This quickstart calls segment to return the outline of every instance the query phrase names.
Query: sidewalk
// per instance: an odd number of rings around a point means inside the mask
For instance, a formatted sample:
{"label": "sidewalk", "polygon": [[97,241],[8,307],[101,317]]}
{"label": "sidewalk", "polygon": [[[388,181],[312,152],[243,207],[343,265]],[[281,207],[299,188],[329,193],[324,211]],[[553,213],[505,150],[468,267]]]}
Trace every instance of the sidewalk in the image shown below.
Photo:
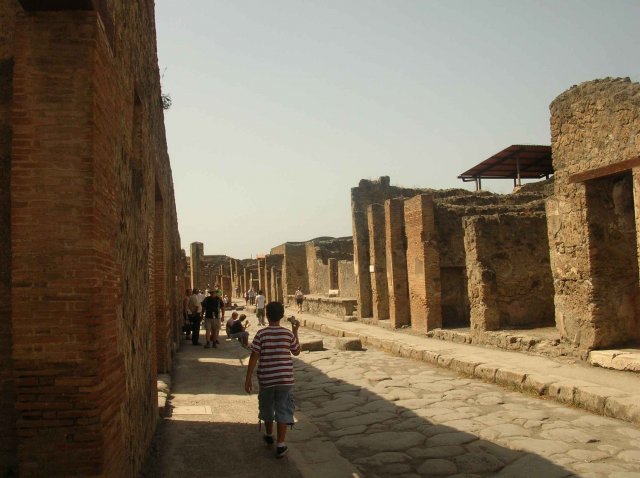
{"label": "sidewalk", "polygon": [[[339,454],[333,443],[320,440],[317,428],[300,413],[296,413],[297,422],[294,430],[288,434],[287,443],[290,449],[288,455],[281,459],[275,459],[275,448],[265,445],[261,438],[265,428],[258,430],[258,407],[257,394],[247,395],[243,389],[249,354],[236,340],[227,340],[223,332],[217,349],[205,349],[201,346],[192,346],[190,341],[184,341],[177,355],[172,377],[172,386],[165,414],[167,418],[160,421],[152,446],[152,450],[140,476],[144,478],[204,477],[267,478],[313,478],[327,476],[349,477],[357,470]],[[257,391],[257,382],[254,376],[254,386]],[[256,332],[254,320],[252,333]]]}
{"label": "sidewalk", "polygon": [[524,392],[548,398],[602,415],[640,424],[640,376],[632,373],[598,368],[582,363],[566,364],[542,357],[522,353],[449,342],[419,336],[400,331],[394,331],[358,322],[343,322],[339,320],[302,313],[295,316],[301,320],[303,326],[334,336],[358,337],[364,346],[379,348],[396,355],[426,362],[486,381]]}

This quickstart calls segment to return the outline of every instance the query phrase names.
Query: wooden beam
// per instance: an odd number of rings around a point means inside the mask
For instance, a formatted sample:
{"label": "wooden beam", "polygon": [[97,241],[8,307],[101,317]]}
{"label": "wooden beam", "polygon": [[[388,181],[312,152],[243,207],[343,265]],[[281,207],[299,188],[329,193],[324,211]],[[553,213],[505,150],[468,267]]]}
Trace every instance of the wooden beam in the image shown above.
{"label": "wooden beam", "polygon": [[574,183],[583,182],[612,175],[632,169],[640,166],[640,156],[626,160],[613,164],[583,172],[570,175],[569,178],[569,183]]}

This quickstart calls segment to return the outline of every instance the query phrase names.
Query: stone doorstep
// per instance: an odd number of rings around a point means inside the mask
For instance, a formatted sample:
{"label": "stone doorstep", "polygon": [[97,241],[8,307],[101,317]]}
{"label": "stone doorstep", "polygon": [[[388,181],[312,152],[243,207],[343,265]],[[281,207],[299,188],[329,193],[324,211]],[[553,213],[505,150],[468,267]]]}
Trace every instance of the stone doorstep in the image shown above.
{"label": "stone doorstep", "polygon": [[588,362],[592,365],[610,369],[640,373],[640,349],[622,349],[618,350],[597,350],[589,352]]}
{"label": "stone doorstep", "polygon": [[167,403],[169,393],[170,395],[171,381],[171,376],[168,374],[158,374],[157,381],[158,407],[159,418],[167,417],[168,412]]}
{"label": "stone doorstep", "polygon": [[[455,371],[461,374],[480,379],[486,382],[493,383],[518,391],[546,397],[567,405],[571,405],[595,413],[640,425],[640,395],[634,396],[627,395],[620,391],[589,382],[579,381],[570,381],[563,377],[543,376],[528,373],[513,367],[506,367],[496,364],[477,362],[464,357],[449,355],[427,350],[423,347],[404,344],[399,341],[376,337],[370,337],[362,333],[348,332],[349,336],[360,338],[363,344],[381,349],[394,355],[425,362]],[[338,337],[347,335],[337,326],[316,323],[312,319],[303,320],[302,325]]]}

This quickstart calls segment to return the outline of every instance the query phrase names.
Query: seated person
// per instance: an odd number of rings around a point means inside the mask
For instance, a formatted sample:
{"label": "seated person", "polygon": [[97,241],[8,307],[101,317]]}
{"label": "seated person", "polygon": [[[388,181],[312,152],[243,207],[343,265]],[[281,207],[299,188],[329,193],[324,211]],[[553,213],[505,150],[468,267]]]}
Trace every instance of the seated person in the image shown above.
{"label": "seated person", "polygon": [[232,317],[227,323],[229,331],[229,337],[238,339],[244,347],[248,347],[248,342],[249,334],[246,330],[249,324],[248,323],[244,324],[242,323],[247,319],[245,314],[240,315],[240,317],[232,321],[233,315],[232,313]]}
{"label": "seated person", "polygon": [[238,316],[238,312],[233,312],[230,318],[226,321],[225,326],[226,334],[229,338],[231,331],[230,333],[230,328],[234,321],[237,320]]}

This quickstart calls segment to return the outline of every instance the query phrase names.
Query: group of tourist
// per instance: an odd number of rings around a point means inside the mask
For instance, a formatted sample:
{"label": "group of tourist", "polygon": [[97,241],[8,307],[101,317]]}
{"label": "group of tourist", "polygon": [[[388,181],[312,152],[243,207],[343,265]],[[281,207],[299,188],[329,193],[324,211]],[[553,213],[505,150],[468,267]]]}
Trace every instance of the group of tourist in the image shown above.
{"label": "group of tourist", "polygon": [[186,289],[185,297],[183,301],[183,307],[184,323],[183,328],[186,340],[191,339],[193,345],[199,345],[200,331],[202,318],[204,317],[205,333],[205,348],[215,348],[219,342],[219,333],[225,312],[225,303],[222,297],[222,292],[217,286],[212,289],[207,289],[208,295],[206,296],[197,289]]}

